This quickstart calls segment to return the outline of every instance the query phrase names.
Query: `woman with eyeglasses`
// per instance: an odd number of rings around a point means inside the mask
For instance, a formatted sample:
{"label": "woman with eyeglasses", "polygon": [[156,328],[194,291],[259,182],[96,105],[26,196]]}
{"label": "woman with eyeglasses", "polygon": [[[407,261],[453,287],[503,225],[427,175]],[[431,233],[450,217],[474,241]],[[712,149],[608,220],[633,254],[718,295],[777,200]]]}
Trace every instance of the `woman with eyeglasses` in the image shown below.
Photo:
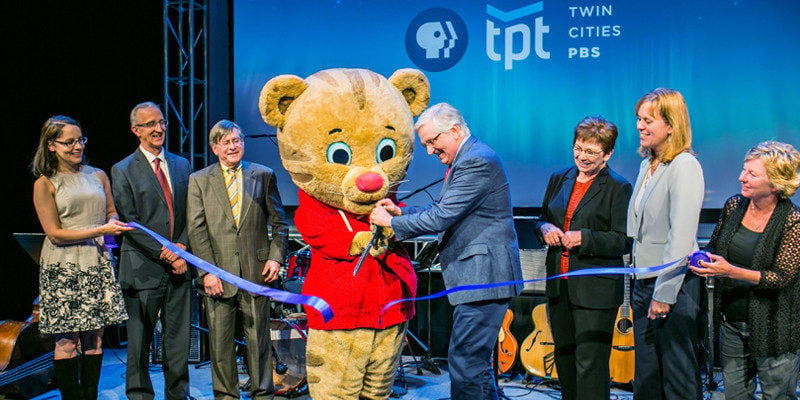
{"label": "woman with eyeglasses", "polygon": [[632,302],[635,348],[634,397],[638,399],[702,399],[702,392],[699,370],[700,330],[704,293],[703,280],[685,270],[687,256],[698,249],[696,238],[700,213],[704,196],[704,181],[702,169],[691,149],[691,127],[687,107],[683,96],[674,89],[658,88],[644,95],[635,106],[642,161],[628,211],[627,233],[633,240],[633,259],[635,267],[649,267],[680,261],[656,277],[637,279],[634,285]]}
{"label": "woman with eyeglasses", "polygon": [[[613,153],[617,134],[616,126],[602,117],[585,117],[574,129],[573,150],[574,165],[554,173],[550,178],[542,204],[542,212],[536,231],[540,241],[548,245],[546,263],[547,277],[588,268],[623,265],[622,256],[629,252],[630,242],[626,235],[626,211],[632,188],[630,183],[609,168],[607,164]],[[546,288],[549,318],[555,345],[555,363],[562,390],[562,399],[608,399],[610,394],[610,378],[609,363],[615,318],[623,297],[623,281],[620,275],[608,276],[582,276],[547,280]]]}
{"label": "woman with eyeglasses", "polygon": [[700,277],[718,277],[714,296],[714,326],[720,328],[720,360],[722,364],[725,398],[731,400],[754,399],[757,375],[763,399],[796,399],[797,376],[800,369],[800,282],[800,208],[789,199],[800,187],[800,154],[792,145],[771,141],[761,143],[747,151],[739,178],[742,192],[728,199],[707,248],[711,260],[690,268]]}
{"label": "woman with eyeglasses", "polygon": [[112,266],[112,257],[104,245],[104,235],[117,235],[131,228],[118,220],[111,195],[108,177],[102,170],[85,165],[84,152],[87,139],[74,119],[64,116],[54,116],[47,120],[42,129],[39,144],[33,160],[32,171],[37,177],[33,188],[34,205],[41,225],[46,235],[40,256],[40,312],[39,329],[41,333],[53,335],[55,341],[54,358],[54,372],[63,399],[96,399],[102,359],[102,334],[105,326],[124,322],[127,317],[120,288],[116,281]]}

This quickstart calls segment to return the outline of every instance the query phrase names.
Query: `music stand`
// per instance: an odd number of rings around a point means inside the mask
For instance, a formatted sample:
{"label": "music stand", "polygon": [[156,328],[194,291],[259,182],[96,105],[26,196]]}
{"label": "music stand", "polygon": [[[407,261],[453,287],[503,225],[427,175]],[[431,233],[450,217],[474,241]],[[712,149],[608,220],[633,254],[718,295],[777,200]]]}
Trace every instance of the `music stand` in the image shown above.
{"label": "music stand", "polygon": [[12,235],[18,243],[27,253],[36,264],[37,266],[39,263],[41,250],[45,236],[45,233],[13,233]]}
{"label": "music stand", "polygon": [[[431,294],[432,272],[432,268],[435,267],[434,263],[438,257],[438,245],[435,240],[425,243],[416,255],[416,259],[414,267],[415,272],[427,272],[428,276],[427,289],[427,293]],[[430,347],[416,336],[410,329],[407,329],[407,336],[409,336],[419,345],[423,352],[421,361],[417,359],[410,345],[408,346],[418,370],[418,375],[422,374],[420,368],[423,368],[436,375],[442,374],[434,361],[431,352]],[[427,329],[427,343],[431,343],[431,305],[430,301],[426,301],[427,313],[426,317]]]}

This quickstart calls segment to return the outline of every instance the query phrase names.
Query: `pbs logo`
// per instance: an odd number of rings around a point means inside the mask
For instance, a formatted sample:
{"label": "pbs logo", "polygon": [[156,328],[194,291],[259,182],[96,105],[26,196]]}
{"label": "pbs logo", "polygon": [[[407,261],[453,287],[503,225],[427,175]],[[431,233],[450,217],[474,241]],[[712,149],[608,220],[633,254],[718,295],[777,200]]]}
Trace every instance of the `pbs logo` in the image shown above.
{"label": "pbs logo", "polygon": [[406,37],[406,50],[409,57],[415,65],[424,70],[432,72],[437,72],[446,70],[458,63],[465,53],[468,42],[468,33],[463,19],[453,11],[445,8],[432,8],[419,13],[407,28]]}

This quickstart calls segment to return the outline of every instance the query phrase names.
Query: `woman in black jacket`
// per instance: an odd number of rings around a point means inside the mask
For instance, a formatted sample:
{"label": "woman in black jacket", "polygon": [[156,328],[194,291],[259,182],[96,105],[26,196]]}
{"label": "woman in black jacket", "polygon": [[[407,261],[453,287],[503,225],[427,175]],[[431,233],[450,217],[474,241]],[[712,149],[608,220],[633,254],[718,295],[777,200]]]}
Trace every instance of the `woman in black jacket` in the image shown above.
{"label": "woman in black jacket", "polygon": [[[600,117],[586,117],[574,129],[573,150],[574,165],[557,172],[551,176],[542,205],[542,214],[537,225],[540,240],[549,246],[546,263],[548,277],[585,268],[623,265],[622,256],[630,251],[630,241],[626,234],[626,218],[627,206],[632,190],[631,184],[606,165],[613,152],[617,133],[616,125]],[[623,296],[623,281],[619,275],[607,276],[581,276],[547,281],[548,312],[555,344],[555,364],[561,385],[563,399],[608,399],[610,389],[609,362],[615,317]]]}

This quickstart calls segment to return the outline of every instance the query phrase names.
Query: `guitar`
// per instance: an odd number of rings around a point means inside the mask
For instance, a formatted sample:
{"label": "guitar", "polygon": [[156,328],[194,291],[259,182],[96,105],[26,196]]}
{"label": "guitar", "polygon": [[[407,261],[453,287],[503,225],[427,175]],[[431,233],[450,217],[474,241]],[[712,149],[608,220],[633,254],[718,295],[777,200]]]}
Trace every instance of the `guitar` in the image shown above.
{"label": "guitar", "polygon": [[534,329],[531,334],[526,337],[521,346],[520,358],[525,369],[532,375],[547,379],[558,379],[555,363],[554,350],[554,344],[547,316],[546,302],[535,307],[532,312],[532,317],[534,324]]}
{"label": "guitar", "polygon": [[634,379],[634,347],[633,324],[631,316],[630,289],[630,276],[624,275],[624,300],[618,311],[612,342],[612,348],[609,361],[611,380],[617,383],[628,384]]}
{"label": "guitar", "polygon": [[497,363],[498,373],[505,373],[510,370],[514,363],[518,349],[518,345],[516,340],[510,330],[510,326],[513,319],[513,312],[510,310],[506,310],[503,322],[500,330],[498,334],[497,355],[498,365]]}
{"label": "guitar", "polygon": [[34,304],[33,314],[26,322],[8,320],[0,321],[0,398],[5,398],[3,396],[28,398],[35,397],[49,390],[49,385],[53,372],[52,366],[54,345],[52,337],[47,337],[40,334],[38,328],[38,298]]}

